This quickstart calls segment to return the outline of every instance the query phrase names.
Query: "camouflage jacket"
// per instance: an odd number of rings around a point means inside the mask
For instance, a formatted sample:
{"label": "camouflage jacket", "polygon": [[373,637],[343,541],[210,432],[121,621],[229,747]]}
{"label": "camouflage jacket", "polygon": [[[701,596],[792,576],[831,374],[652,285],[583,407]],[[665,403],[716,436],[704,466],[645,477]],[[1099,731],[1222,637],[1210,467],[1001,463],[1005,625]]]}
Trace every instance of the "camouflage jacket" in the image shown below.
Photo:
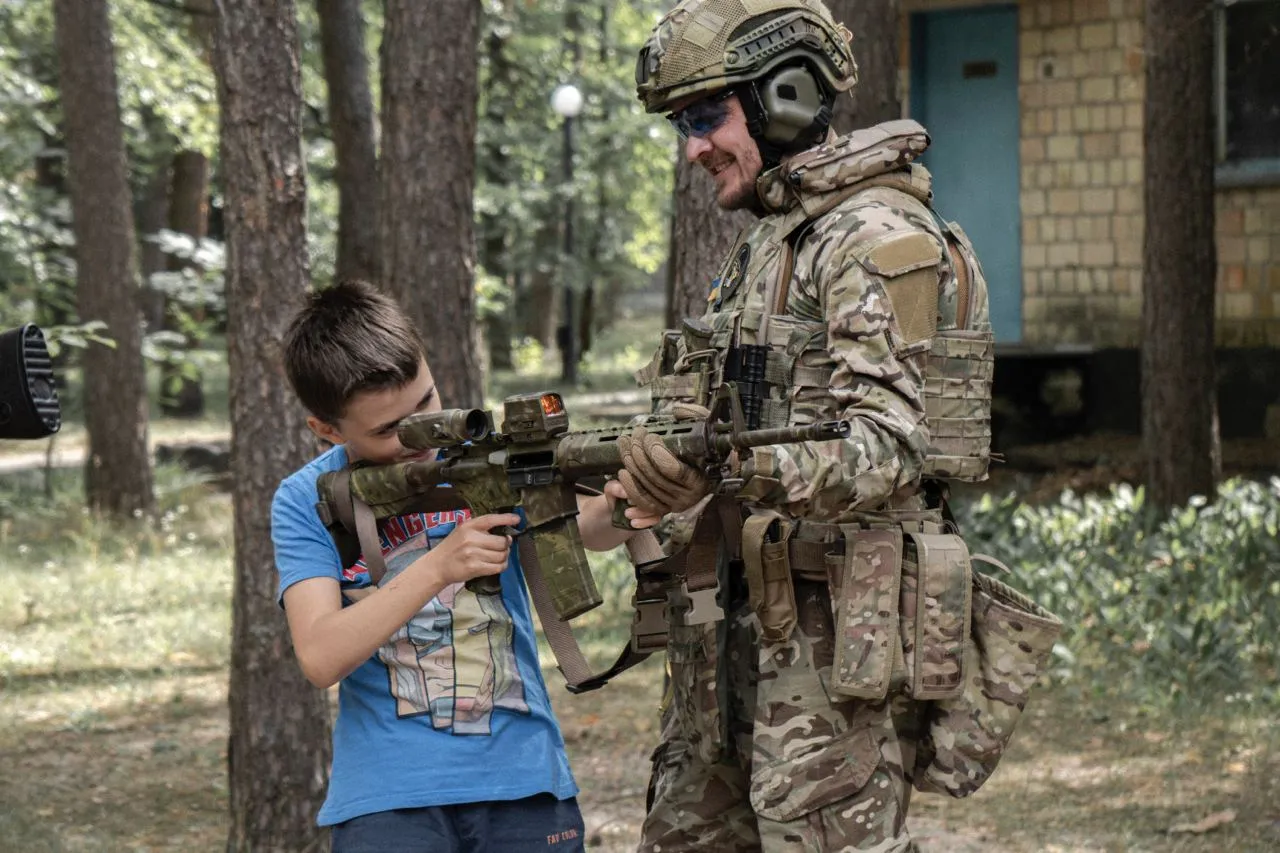
{"label": "camouflage jacket", "polygon": [[[955,326],[954,276],[941,229],[929,208],[931,179],[924,167],[913,162],[929,145],[924,128],[912,121],[893,121],[859,131],[797,155],[759,177],[756,191],[766,214],[742,233],[713,283],[705,316],[667,334],[662,349],[636,377],[650,386],[658,412],[680,400],[705,404],[723,381],[733,376],[737,349],[744,344],[769,345],[761,427],[773,427],[839,417],[853,423],[852,437],[838,442],[791,444],[757,449],[743,464],[743,500],[784,510],[789,515],[827,522],[846,521],[857,511],[918,508],[915,490],[930,445],[924,398],[924,376],[934,331]],[[777,311],[778,293],[785,288],[785,306]]]}

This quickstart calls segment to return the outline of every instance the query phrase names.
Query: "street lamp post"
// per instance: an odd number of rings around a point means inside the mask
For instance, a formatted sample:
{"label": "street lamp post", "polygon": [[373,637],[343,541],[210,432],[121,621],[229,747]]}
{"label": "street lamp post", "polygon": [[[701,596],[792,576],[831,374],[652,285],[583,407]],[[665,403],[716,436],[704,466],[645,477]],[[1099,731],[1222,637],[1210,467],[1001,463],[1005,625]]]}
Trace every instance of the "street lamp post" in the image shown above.
{"label": "street lamp post", "polygon": [[577,337],[576,294],[570,273],[573,263],[573,229],[574,207],[573,180],[573,158],[574,152],[573,129],[574,118],[580,114],[584,100],[581,91],[571,83],[556,88],[552,95],[551,104],[554,111],[563,118],[563,176],[565,191],[562,280],[563,294],[563,322],[558,330],[558,341],[562,354],[562,381],[569,386],[576,385],[579,354]]}

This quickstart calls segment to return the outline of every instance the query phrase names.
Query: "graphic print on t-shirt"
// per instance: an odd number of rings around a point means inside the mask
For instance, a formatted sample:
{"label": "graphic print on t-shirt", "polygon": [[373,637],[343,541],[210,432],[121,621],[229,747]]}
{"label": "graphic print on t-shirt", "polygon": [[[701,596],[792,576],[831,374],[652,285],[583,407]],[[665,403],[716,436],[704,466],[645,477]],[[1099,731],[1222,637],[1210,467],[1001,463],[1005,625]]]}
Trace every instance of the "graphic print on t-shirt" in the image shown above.
{"label": "graphic print on t-shirt", "polygon": [[[494,708],[525,714],[530,713],[515,654],[513,622],[501,595],[477,595],[460,583],[448,586],[430,601],[377,652],[378,659],[387,667],[389,688],[400,718],[428,715],[434,729],[452,729],[454,734],[491,734]],[[382,548],[387,567],[384,584],[429,550],[455,524],[469,517],[468,511],[440,513],[415,513],[390,519],[382,530]],[[344,573],[345,580],[353,580],[365,571],[363,559]],[[370,594],[373,588],[345,589],[344,594],[354,601]]]}

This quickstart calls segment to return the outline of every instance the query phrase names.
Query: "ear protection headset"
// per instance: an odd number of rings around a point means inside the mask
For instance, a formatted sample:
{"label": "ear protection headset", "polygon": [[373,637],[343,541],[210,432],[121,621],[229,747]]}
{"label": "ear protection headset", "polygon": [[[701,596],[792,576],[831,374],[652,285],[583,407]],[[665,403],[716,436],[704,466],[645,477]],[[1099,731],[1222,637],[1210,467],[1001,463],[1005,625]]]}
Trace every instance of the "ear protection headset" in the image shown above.
{"label": "ear protection headset", "polygon": [[750,133],[760,149],[766,168],[774,167],[786,154],[803,150],[822,141],[831,123],[833,97],[805,64],[797,64],[783,67],[764,77],[740,87],[740,96]]}

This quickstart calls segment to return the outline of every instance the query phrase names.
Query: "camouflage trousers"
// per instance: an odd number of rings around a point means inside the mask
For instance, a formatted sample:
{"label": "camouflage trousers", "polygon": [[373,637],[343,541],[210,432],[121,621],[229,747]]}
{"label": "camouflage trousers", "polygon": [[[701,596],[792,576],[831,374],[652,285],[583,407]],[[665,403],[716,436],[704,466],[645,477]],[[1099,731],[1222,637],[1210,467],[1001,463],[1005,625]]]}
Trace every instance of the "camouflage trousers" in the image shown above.
{"label": "camouflage trousers", "polygon": [[917,851],[904,828],[911,788],[903,768],[913,768],[919,721],[915,705],[895,690],[881,702],[850,699],[827,691],[833,658],[833,620],[827,584],[795,580],[797,624],[790,637],[781,642],[762,641],[757,616],[745,603],[727,610],[724,622],[698,626],[672,625],[668,659],[671,677],[663,721],[662,742],[654,754],[647,813],[639,849],[645,853],[762,851],[766,853],[833,853],[837,851]]}

